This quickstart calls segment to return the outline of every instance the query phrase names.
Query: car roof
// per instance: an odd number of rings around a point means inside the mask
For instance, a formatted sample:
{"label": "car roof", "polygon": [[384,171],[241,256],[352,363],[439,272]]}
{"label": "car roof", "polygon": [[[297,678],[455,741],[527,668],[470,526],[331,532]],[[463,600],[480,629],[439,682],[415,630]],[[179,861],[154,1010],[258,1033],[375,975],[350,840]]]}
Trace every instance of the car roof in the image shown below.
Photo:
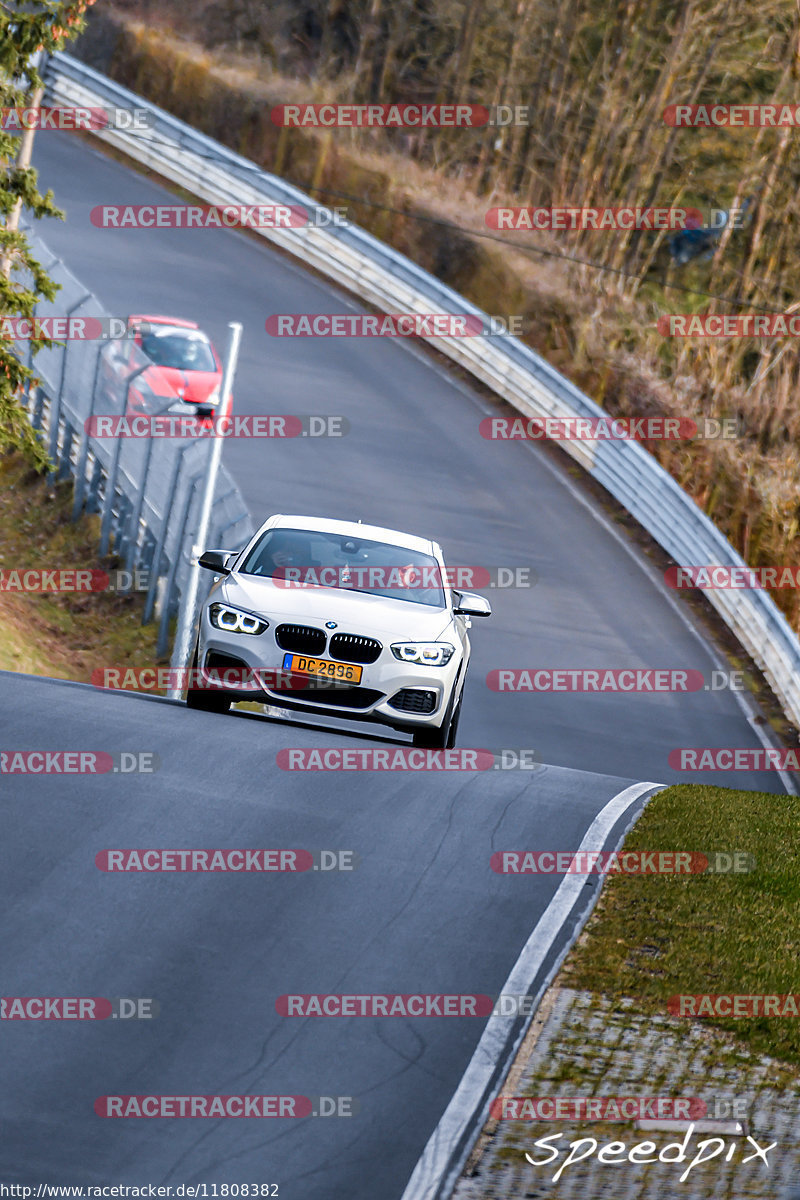
{"label": "car roof", "polygon": [[200,329],[197,323],[186,319],[169,317],[161,315],[133,314],[128,317],[128,322],[147,322],[153,324],[159,324],[171,326],[176,328],[191,329]]}
{"label": "car roof", "polygon": [[281,514],[272,517],[259,529],[259,535],[267,528],[291,528],[300,530],[339,534],[345,536],[387,542],[403,548],[431,555],[441,554],[440,547],[429,539],[409,534],[397,530],[357,522],[310,516]]}

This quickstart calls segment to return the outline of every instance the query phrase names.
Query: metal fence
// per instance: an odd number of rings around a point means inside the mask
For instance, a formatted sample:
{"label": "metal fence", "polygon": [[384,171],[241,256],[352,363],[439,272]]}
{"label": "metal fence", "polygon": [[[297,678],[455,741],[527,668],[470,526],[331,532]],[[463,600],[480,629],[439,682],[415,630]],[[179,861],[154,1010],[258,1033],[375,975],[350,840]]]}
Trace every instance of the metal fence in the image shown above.
{"label": "metal fence", "polygon": [[[51,459],[55,479],[74,479],[73,521],[84,512],[101,514],[99,554],[116,556],[130,588],[146,592],[142,622],[159,621],[157,652],[162,657],[168,648],[169,622],[176,613],[187,577],[199,512],[201,482],[205,476],[212,443],[210,438],[94,436],[91,418],[176,411],[176,396],[158,396],[150,385],[152,363],[128,336],[110,340],[66,340],[61,344],[41,350],[31,361],[31,342],[15,342],[15,352],[38,375],[41,384],[28,388],[24,401],[34,428],[40,430]],[[109,317],[98,301],[30,229],[26,230],[34,254],[61,289],[53,302],[41,301],[36,307],[36,317]],[[254,527],[239,490],[223,466],[219,476],[214,501],[211,544],[236,549],[245,544]]]}
{"label": "metal fence", "polygon": [[[305,194],[68,55],[57,52],[46,65],[47,95],[50,102],[67,105],[148,109],[150,127],[135,133],[109,128],[97,130],[96,135],[203,200],[222,205],[286,204],[303,206],[312,216],[311,224],[297,228],[262,228],[259,233],[383,311],[472,313],[488,322],[488,315],[415,264],[354,225],[315,225],[314,213],[331,214]],[[746,564],[724,536],[652,456],[634,441],[564,441],[561,446],[613,495],[680,566],[711,564],[742,567]],[[603,417],[604,411],[519,339],[503,334],[491,337],[436,337],[433,344],[528,417]],[[707,597],[761,669],[792,722],[800,725],[800,642],[766,591],[709,590]]]}

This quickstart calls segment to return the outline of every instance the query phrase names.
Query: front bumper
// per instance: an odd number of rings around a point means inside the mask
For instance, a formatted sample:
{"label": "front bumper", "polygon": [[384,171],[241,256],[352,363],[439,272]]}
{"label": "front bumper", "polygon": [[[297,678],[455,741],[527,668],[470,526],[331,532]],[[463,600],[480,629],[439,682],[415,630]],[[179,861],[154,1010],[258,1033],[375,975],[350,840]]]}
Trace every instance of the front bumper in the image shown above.
{"label": "front bumper", "polygon": [[[379,722],[399,730],[441,726],[461,662],[458,648],[446,667],[431,667],[401,662],[395,659],[387,643],[374,663],[361,663],[362,675],[358,685],[339,684],[284,672],[283,665],[285,651],[276,642],[273,624],[262,635],[247,635],[223,632],[211,625],[205,608],[201,624],[198,663],[203,683],[212,690],[224,692],[234,700],[249,700],[316,714],[338,715],[344,719]],[[244,673],[246,677],[246,687],[238,686]],[[331,658],[326,652],[318,657]]]}

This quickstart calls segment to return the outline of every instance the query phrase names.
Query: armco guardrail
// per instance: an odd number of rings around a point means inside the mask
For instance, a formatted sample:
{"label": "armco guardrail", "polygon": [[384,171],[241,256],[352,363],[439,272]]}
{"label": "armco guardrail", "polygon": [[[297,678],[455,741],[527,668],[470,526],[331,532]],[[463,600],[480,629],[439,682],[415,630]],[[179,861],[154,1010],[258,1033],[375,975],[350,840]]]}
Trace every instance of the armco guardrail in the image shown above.
{"label": "armco guardrail", "polygon": [[[109,129],[96,130],[96,135],[210,204],[280,204],[304,206],[310,213],[330,214],[308,196],[64,53],[51,57],[46,72],[48,99],[53,103],[91,107],[148,108],[152,118],[151,128],[135,133]],[[681,566],[712,564],[744,566],[743,560],[703,512],[643,448],[633,441],[565,441],[562,447],[613,495]],[[473,314],[488,321],[487,315],[434,277],[356,226],[310,225],[293,229],[260,229],[261,234],[383,311],[452,312]],[[603,410],[521,341],[506,334],[490,337],[435,338],[430,341],[528,417],[603,417]],[[800,643],[773,601],[762,591],[709,590],[706,596],[760,667],[791,720],[800,725]]]}
{"label": "armco guardrail", "polygon": [[[74,478],[73,520],[84,511],[101,513],[100,555],[115,553],[133,587],[146,593],[143,621],[159,617],[158,655],[166,653],[170,618],[176,614],[188,571],[199,511],[201,487],[212,443],[210,439],[94,437],[86,429],[86,421],[93,416],[127,413],[134,387],[143,412],[174,411],[175,397],[157,397],[148,386],[144,372],[151,361],[126,337],[115,340],[69,340],[39,352],[31,363],[30,343],[16,342],[15,353],[33,369],[41,382],[23,397],[33,426],[41,432],[53,463],[55,478]],[[36,307],[36,317],[109,317],[98,301],[30,229],[26,230],[35,256],[61,288],[53,302],[41,301]],[[251,535],[254,527],[239,490],[223,467],[218,477],[213,513],[212,544],[239,548]]]}

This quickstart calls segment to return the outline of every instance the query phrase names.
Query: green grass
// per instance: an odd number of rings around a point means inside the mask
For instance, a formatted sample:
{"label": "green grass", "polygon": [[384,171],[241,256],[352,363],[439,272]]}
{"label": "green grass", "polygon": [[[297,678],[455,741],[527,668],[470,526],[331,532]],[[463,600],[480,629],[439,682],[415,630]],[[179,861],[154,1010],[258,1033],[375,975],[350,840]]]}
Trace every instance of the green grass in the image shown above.
{"label": "green grass", "polygon": [[[783,994],[800,992],[800,858],[798,851],[800,797],[683,784],[665,790],[653,799],[626,840],[625,850],[747,851],[755,857],[755,868],[750,874],[674,876],[610,876],[592,918],[565,965],[560,981],[566,986],[593,991],[615,999],[632,998],[643,1012],[667,1012],[668,997],[683,993]],[[800,1017],[754,1017],[745,1019],[701,1018],[707,1023],[731,1032],[756,1052],[770,1054],[794,1064],[800,1063]]]}
{"label": "green grass", "polygon": [[[144,595],[102,593],[30,594],[0,591],[0,669],[88,682],[94,669],[105,667],[142,667],[154,665],[157,624],[141,625]],[[101,560],[98,555],[99,517],[87,515],[74,524],[71,519],[73,488],[68,480],[51,488],[19,455],[0,456],[0,570],[98,568],[108,571],[120,565],[113,556]]]}

